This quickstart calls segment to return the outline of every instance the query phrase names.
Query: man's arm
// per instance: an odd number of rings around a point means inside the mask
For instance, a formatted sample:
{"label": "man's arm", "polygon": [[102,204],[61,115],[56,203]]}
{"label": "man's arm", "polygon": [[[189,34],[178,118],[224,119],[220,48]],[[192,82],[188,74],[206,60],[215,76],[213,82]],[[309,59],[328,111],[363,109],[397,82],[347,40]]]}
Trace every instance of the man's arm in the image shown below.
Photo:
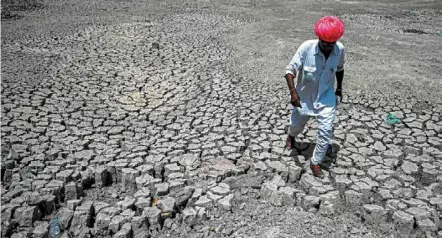
{"label": "man's arm", "polygon": [[294,75],[291,73],[287,73],[285,76],[288,87],[290,92],[291,98],[291,104],[296,107],[301,107],[299,94],[298,96],[294,83],[294,79],[296,75],[296,70]]}
{"label": "man's arm", "polygon": [[342,70],[337,72],[336,72],[337,88],[335,89],[339,90],[342,90],[342,84],[344,76],[344,70]]}
{"label": "man's arm", "polygon": [[285,77],[290,93],[291,97],[291,104],[296,107],[301,107],[300,100],[300,98],[296,90],[296,89],[294,81],[297,74],[298,69],[301,67],[304,61],[304,54],[305,44],[303,43],[297,50],[295,54],[289,64],[286,68],[286,72]]}
{"label": "man's arm", "polygon": [[340,97],[339,100],[339,102],[342,102],[342,85],[344,74],[344,70],[343,70],[336,72],[337,87],[335,93],[335,95]]}
{"label": "man's arm", "polygon": [[335,95],[340,97],[340,102],[342,102],[342,86],[344,75],[345,57],[345,53],[344,49],[343,49],[340,61],[338,65],[337,71],[336,73],[337,87],[335,93]]}

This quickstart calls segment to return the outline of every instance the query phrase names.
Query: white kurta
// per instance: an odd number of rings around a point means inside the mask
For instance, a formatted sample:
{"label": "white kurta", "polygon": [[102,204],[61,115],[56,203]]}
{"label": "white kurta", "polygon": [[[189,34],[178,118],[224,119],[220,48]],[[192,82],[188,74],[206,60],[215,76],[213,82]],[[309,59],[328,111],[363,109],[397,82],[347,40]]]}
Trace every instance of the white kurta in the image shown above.
{"label": "white kurta", "polygon": [[290,126],[290,135],[295,137],[302,131],[310,116],[316,116],[318,124],[318,135],[317,142],[314,154],[312,158],[312,163],[317,164],[323,160],[330,140],[333,132],[333,121],[337,102],[334,87],[336,76],[336,72],[344,70],[345,59],[344,46],[339,42],[336,43],[332,52],[327,60],[319,49],[318,40],[308,40],[299,47],[286,69],[286,73],[296,74],[298,71],[296,89],[300,98],[302,108],[294,107],[292,111]]}

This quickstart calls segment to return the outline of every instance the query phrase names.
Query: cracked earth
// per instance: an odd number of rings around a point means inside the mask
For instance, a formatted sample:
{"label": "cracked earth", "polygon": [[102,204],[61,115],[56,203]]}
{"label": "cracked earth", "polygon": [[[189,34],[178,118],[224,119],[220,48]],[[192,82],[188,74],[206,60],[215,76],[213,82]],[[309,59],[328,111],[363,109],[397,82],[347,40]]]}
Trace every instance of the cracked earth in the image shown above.
{"label": "cracked earth", "polygon": [[[8,1],[2,1],[1,164],[1,237],[48,237],[49,219],[59,216],[64,237],[442,237],[442,120],[440,64],[442,5],[436,2],[405,4],[400,1],[262,1],[130,1],[45,1],[19,7]],[[334,123],[333,152],[325,158],[325,179],[314,178],[309,169],[309,161],[315,146],[317,126],[311,119],[291,152],[283,149],[290,112],[287,87],[282,73],[301,42],[314,38],[313,27],[317,19],[328,14],[340,16],[346,24],[346,32],[342,40],[348,53],[344,82],[344,98]],[[405,123],[388,126],[385,119],[390,112]]]}

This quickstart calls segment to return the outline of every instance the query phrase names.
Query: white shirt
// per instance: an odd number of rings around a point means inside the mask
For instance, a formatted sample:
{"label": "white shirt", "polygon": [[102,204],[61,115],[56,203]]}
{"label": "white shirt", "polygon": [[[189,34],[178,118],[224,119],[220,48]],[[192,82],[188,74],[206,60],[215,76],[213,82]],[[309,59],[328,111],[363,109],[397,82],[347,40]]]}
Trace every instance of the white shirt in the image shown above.
{"label": "white shirt", "polygon": [[297,50],[290,63],[286,68],[286,74],[289,73],[296,75],[297,70],[299,73],[297,79],[296,89],[300,97],[302,108],[298,108],[299,114],[314,116],[323,113],[331,112],[336,106],[336,99],[334,85],[336,78],[336,72],[344,70],[345,58],[344,47],[342,43],[338,42],[334,45],[334,48],[327,60],[319,48],[318,43],[319,40],[307,40]]}

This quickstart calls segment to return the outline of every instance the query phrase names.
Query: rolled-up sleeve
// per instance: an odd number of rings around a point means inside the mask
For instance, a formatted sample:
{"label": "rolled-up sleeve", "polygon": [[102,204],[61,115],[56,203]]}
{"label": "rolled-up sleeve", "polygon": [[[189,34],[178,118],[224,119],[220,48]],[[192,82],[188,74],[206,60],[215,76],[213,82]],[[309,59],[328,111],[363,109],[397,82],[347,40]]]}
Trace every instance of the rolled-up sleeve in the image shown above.
{"label": "rolled-up sleeve", "polygon": [[306,46],[306,45],[304,42],[297,50],[295,54],[289,64],[287,65],[285,74],[292,73],[290,74],[296,75],[296,71],[300,68],[304,61],[304,54]]}
{"label": "rolled-up sleeve", "polygon": [[342,49],[341,57],[338,65],[337,70],[338,72],[344,70],[345,64],[345,49]]}

